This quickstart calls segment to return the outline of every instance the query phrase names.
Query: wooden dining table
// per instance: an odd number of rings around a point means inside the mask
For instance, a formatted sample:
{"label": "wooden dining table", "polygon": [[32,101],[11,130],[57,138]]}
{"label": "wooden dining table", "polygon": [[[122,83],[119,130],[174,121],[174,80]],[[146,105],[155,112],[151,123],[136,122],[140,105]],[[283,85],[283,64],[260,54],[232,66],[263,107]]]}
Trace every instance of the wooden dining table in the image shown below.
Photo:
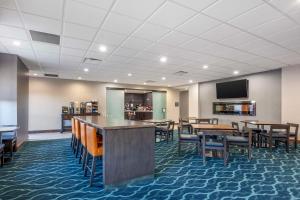
{"label": "wooden dining table", "polygon": [[235,127],[234,129],[231,125],[227,124],[192,124],[193,130],[198,131],[224,131],[226,132],[231,131],[235,131],[236,129]]}
{"label": "wooden dining table", "polygon": [[245,127],[248,127],[248,123],[249,124],[257,126],[257,128],[262,127],[260,128],[264,129],[264,126],[269,126],[282,124],[280,123],[270,121],[260,120],[243,120],[239,122],[246,124],[245,125]]}
{"label": "wooden dining table", "polygon": [[154,124],[162,124],[170,122],[172,120],[166,119],[152,119],[148,120],[143,120],[143,122]]}

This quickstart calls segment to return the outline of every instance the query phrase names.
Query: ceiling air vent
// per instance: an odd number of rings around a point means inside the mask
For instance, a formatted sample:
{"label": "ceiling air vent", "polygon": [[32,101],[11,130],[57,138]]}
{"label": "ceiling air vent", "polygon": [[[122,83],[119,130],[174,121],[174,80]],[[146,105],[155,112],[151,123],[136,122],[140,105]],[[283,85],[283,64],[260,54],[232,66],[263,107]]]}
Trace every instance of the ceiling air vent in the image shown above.
{"label": "ceiling air vent", "polygon": [[151,80],[147,80],[146,83],[155,83],[156,81]]}
{"label": "ceiling air vent", "polygon": [[51,34],[43,32],[36,31],[30,30],[31,37],[33,41],[35,41],[47,43],[58,45],[60,44],[60,37],[59,35]]}
{"label": "ceiling air vent", "polygon": [[44,75],[45,77],[58,78],[58,74],[53,74],[45,73]]}
{"label": "ceiling air vent", "polygon": [[187,74],[189,72],[183,71],[178,71],[173,74],[177,76],[182,76]]}
{"label": "ceiling air vent", "polygon": [[89,57],[85,58],[84,59],[83,63],[88,64],[99,64],[103,61],[101,59],[93,58],[87,58]]}

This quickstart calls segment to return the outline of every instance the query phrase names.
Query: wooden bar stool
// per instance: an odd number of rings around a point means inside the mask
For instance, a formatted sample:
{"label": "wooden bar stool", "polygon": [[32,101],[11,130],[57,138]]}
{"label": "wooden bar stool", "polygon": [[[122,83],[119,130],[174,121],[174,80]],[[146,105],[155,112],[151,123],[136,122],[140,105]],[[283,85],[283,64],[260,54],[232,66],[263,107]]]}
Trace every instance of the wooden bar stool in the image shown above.
{"label": "wooden bar stool", "polygon": [[0,159],[1,165],[0,166],[2,167],[4,163],[4,149],[5,145],[1,143],[3,141],[0,140]]}
{"label": "wooden bar stool", "polygon": [[[94,177],[96,169],[96,158],[101,158],[103,154],[103,147],[101,139],[97,139],[99,138],[97,135],[97,129],[93,127],[86,125],[86,130],[87,148],[87,153],[86,157],[84,175],[86,176],[88,170],[90,173],[90,186],[92,186],[93,177]],[[90,156],[92,156],[92,164],[90,168],[89,165]]]}
{"label": "wooden bar stool", "polygon": [[75,150],[74,148],[75,152],[74,152],[76,156],[77,159],[79,151],[81,142],[81,137],[80,128],[80,124],[79,120],[75,119]]}
{"label": "wooden bar stool", "polygon": [[81,142],[81,147],[80,151],[79,164],[81,163],[82,160],[82,168],[84,171],[84,167],[87,151],[87,147],[86,130],[86,124],[82,122],[80,122],[80,126]]}
{"label": "wooden bar stool", "polygon": [[75,120],[73,117],[71,120],[72,129],[71,130],[72,135],[71,142],[71,147],[74,153],[75,147],[75,138],[76,140],[75,131]]}

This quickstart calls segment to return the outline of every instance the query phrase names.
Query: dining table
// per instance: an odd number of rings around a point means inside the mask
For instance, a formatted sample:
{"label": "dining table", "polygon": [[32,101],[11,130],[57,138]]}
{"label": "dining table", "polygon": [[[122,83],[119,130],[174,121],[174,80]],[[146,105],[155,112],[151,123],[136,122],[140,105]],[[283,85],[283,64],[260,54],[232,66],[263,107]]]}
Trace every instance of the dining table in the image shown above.
{"label": "dining table", "polygon": [[246,124],[245,125],[245,127],[248,127],[248,124],[252,125],[257,126],[257,128],[265,129],[264,128],[264,126],[269,126],[282,124],[280,123],[271,121],[261,120],[243,120],[239,122]]}
{"label": "dining table", "polygon": [[193,130],[197,132],[198,131],[222,131],[229,132],[237,130],[235,129],[237,128],[233,128],[231,125],[227,124],[192,124]]}

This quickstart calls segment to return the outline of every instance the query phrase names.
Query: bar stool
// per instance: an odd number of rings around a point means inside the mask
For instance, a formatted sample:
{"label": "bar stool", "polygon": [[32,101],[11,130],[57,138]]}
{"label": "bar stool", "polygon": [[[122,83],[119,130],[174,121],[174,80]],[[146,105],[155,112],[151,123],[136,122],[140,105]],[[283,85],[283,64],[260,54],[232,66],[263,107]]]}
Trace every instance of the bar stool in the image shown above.
{"label": "bar stool", "polygon": [[71,131],[72,135],[71,142],[71,147],[74,153],[75,147],[75,138],[76,140],[75,131],[75,120],[73,117],[71,120],[72,127]]}
{"label": "bar stool", "polygon": [[81,142],[80,155],[79,160],[79,164],[80,164],[82,160],[82,170],[84,170],[84,166],[87,152],[87,148],[86,131],[86,124],[82,122],[80,122],[80,126]]}
{"label": "bar stool", "polygon": [[1,139],[0,141],[0,157],[1,161],[0,159],[1,165],[0,166],[2,167],[4,163],[4,149],[5,145],[1,143]]}
{"label": "bar stool", "polygon": [[79,151],[81,141],[80,128],[80,124],[79,120],[75,119],[75,154],[77,159]]}
{"label": "bar stool", "polygon": [[[103,154],[103,148],[102,141],[98,139],[97,133],[97,129],[93,127],[86,125],[86,130],[87,148],[87,153],[85,162],[84,175],[85,177],[87,175],[87,171],[91,172],[90,173],[90,186],[92,186],[93,177],[94,177],[96,169],[96,158],[101,158]],[[90,168],[89,165],[90,156],[92,156],[92,164]]]}

